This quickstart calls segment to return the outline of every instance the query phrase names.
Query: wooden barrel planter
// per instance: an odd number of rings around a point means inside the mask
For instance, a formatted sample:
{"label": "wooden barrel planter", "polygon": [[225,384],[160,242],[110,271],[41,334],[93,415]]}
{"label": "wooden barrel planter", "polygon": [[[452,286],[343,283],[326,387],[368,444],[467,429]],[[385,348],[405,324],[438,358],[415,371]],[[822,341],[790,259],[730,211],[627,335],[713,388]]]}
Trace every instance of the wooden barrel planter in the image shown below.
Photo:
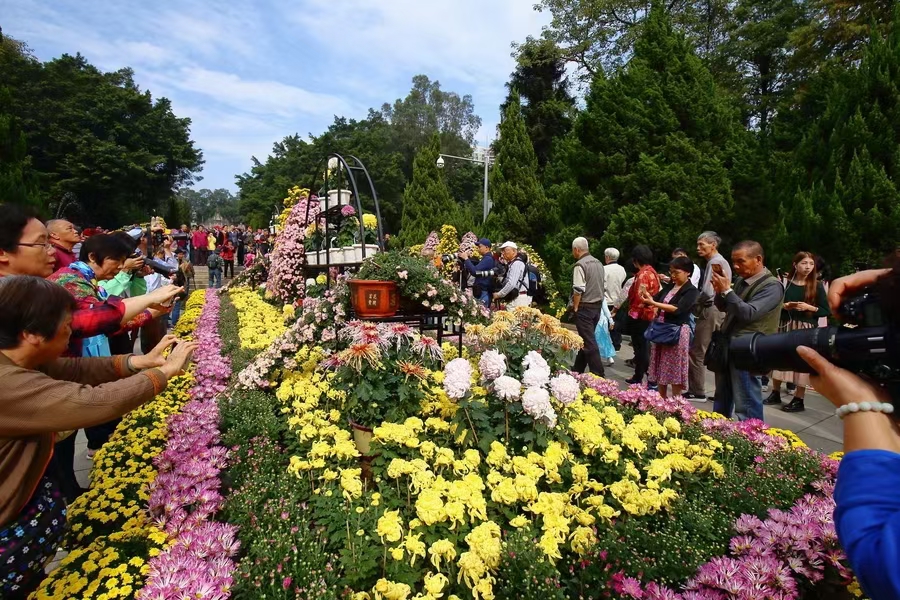
{"label": "wooden barrel planter", "polygon": [[385,317],[391,317],[396,314],[399,306],[399,295],[395,282],[372,280],[349,280],[352,304],[357,317],[361,319]]}

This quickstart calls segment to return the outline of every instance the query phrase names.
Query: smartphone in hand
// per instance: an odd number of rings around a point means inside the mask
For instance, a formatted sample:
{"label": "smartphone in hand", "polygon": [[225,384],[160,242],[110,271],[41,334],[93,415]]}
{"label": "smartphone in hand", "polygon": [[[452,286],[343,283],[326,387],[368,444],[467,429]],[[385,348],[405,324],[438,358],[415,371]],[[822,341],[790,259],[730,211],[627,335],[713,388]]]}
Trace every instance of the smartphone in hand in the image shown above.
{"label": "smartphone in hand", "polygon": [[722,267],[721,264],[713,264],[712,267],[713,272],[720,276],[724,276],[724,272]]}

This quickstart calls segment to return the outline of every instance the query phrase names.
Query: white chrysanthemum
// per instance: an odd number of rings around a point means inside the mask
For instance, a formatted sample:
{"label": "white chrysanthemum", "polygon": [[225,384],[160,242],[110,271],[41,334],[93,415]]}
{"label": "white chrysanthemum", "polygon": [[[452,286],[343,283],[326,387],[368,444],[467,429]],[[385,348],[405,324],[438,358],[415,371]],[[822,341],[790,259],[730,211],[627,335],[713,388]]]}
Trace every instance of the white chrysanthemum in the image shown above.
{"label": "white chrysanthemum", "polygon": [[483,379],[486,381],[491,381],[505,374],[507,368],[505,355],[493,350],[487,350],[482,355],[478,365]]}
{"label": "white chrysanthemum", "polygon": [[448,363],[445,367],[443,387],[448,396],[453,399],[461,399],[468,393],[471,383],[472,369],[467,359],[461,358],[456,358]]}
{"label": "white chrysanthemum", "polygon": [[522,403],[524,411],[537,421],[541,422],[550,427],[556,427],[557,416],[550,402],[550,396],[546,389],[539,387],[531,387],[526,389],[522,397]]}
{"label": "white chrysanthemum", "polygon": [[521,392],[521,383],[513,377],[503,375],[497,378],[493,382],[493,388],[495,393],[502,399],[509,402],[515,401],[519,399]]}
{"label": "white chrysanthemum", "polygon": [[574,377],[566,373],[561,373],[550,380],[550,390],[553,396],[563,404],[568,405],[575,401],[580,391],[580,385]]}
{"label": "white chrysanthemum", "polygon": [[526,369],[535,368],[544,369],[549,371],[550,369],[549,365],[542,355],[533,350],[528,352],[522,362],[522,366]]}
{"label": "white chrysanthemum", "polygon": [[549,382],[551,373],[549,368],[541,368],[537,366],[532,366],[525,371],[523,378],[523,382],[526,387],[545,387]]}

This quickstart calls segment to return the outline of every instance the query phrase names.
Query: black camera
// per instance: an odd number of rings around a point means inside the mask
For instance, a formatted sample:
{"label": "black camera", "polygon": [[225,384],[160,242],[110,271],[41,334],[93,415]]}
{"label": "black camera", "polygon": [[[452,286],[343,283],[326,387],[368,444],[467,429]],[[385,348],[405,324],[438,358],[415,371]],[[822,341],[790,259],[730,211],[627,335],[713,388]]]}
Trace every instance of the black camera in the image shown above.
{"label": "black camera", "polygon": [[730,341],[729,355],[738,369],[755,373],[765,373],[776,370],[811,373],[813,369],[795,352],[798,346],[810,347],[835,365],[888,385],[893,397],[900,380],[900,329],[896,325],[896,320],[884,309],[889,305],[878,291],[868,289],[854,297],[847,298],[840,307],[839,315],[844,325],[799,330],[770,335],[756,333],[739,336]]}
{"label": "black camera", "polygon": [[168,264],[153,258],[144,257],[140,250],[136,250],[131,256],[130,258],[143,258],[144,264],[152,270],[157,273],[164,276],[170,276],[177,272],[177,267],[173,267]]}

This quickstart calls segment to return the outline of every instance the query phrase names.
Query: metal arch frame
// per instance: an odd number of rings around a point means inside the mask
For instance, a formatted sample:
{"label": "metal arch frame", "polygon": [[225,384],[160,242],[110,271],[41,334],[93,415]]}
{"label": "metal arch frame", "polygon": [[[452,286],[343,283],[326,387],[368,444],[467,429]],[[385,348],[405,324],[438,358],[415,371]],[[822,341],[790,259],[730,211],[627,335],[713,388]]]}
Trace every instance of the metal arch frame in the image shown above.
{"label": "metal arch frame", "polygon": [[[343,156],[337,153],[329,153],[319,164],[313,184],[310,188],[310,197],[317,183],[318,172],[328,174],[328,163],[333,158],[338,161],[337,190],[341,190],[342,176],[345,168],[353,196],[358,216],[360,237],[362,241],[362,256],[364,261],[366,257],[365,228],[362,217],[363,213],[362,203],[356,176],[353,171],[360,171],[364,174],[374,203],[378,237],[377,244],[380,251],[385,250],[383,229],[379,202],[373,181],[365,165],[358,157],[352,155],[348,156],[356,165],[351,165]],[[330,268],[330,249],[327,237],[329,220],[328,215],[330,208],[327,194],[318,200],[324,202],[324,210],[319,214],[324,214],[326,234],[325,262],[324,266]],[[307,202],[305,221],[309,223],[309,213],[310,203]]]}

